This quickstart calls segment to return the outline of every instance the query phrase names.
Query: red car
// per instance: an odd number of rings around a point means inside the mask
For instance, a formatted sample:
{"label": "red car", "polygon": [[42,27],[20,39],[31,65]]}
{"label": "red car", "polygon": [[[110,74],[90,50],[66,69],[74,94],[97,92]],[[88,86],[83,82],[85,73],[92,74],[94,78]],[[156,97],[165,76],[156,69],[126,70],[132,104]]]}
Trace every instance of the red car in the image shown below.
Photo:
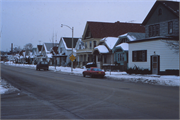
{"label": "red car", "polygon": [[89,68],[85,71],[83,71],[83,75],[85,78],[87,74],[89,76],[92,77],[96,77],[94,76],[98,77],[102,77],[102,79],[105,75],[105,72],[100,69],[96,67],[93,67]]}

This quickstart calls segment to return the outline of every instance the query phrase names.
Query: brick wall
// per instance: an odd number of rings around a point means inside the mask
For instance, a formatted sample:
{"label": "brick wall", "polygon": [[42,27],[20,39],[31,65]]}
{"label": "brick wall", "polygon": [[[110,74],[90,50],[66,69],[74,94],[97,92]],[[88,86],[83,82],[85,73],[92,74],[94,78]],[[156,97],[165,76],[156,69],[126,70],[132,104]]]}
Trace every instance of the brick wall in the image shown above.
{"label": "brick wall", "polygon": [[[179,19],[172,19],[174,20],[170,20],[157,23],[151,24],[146,25],[145,28],[145,37],[148,38],[149,38],[149,26],[152,25],[156,24],[160,24],[160,36],[179,36]],[[173,33],[172,34],[168,34],[168,22],[171,22],[169,21],[173,21]]]}

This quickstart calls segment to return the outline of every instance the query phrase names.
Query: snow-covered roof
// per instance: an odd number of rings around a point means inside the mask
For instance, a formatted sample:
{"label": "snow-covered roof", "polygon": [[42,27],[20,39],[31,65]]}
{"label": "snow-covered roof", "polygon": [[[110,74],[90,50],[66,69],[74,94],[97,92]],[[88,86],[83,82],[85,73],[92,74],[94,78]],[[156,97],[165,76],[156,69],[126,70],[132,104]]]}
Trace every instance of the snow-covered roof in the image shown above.
{"label": "snow-covered roof", "polygon": [[100,54],[101,53],[108,53],[110,51],[105,47],[107,46],[101,45],[100,45],[96,47],[95,46],[94,50],[98,50]]}
{"label": "snow-covered roof", "polygon": [[124,50],[129,50],[129,46],[128,43],[122,43],[118,45],[115,47],[120,47]]}
{"label": "snow-covered roof", "polygon": [[115,45],[119,38],[117,37],[107,37],[102,39],[99,41],[104,41],[108,47],[109,49],[113,49],[114,45]]}
{"label": "snow-covered roof", "polygon": [[46,54],[48,58],[52,58],[52,54]]}
{"label": "snow-covered roof", "polygon": [[132,32],[128,32],[128,33],[120,35],[119,38],[120,38],[124,37],[122,38],[126,37],[130,40],[128,41],[135,41],[136,40],[145,38],[145,33],[140,33]]}

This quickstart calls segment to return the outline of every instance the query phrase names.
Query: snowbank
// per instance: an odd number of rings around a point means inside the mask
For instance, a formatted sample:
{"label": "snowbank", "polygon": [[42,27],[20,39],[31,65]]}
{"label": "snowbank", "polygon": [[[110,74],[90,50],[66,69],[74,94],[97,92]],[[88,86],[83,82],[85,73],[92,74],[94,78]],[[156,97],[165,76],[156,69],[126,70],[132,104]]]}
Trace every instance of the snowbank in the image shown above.
{"label": "snowbank", "polygon": [[5,81],[5,80],[0,78],[0,94],[5,94],[7,92],[12,92],[18,90],[18,89],[14,87],[10,84]]}
{"label": "snowbank", "polygon": [[[123,80],[123,81],[125,80],[135,82],[140,82],[144,83],[157,85],[172,86],[180,86],[180,77],[178,76],[174,76],[162,75],[164,76],[156,75],[130,75],[125,72],[106,72],[106,77],[108,78],[112,78],[109,80]],[[54,71],[55,72],[65,72],[70,74],[81,75],[82,77],[82,72],[87,69],[83,68],[85,69],[77,68],[73,69],[73,71],[71,74],[71,67],[64,67],[60,66],[56,67],[56,70],[54,66],[50,66],[49,69],[50,70]],[[9,65],[14,66],[23,67],[35,69],[36,65],[19,64],[10,63],[6,62],[5,65]]]}

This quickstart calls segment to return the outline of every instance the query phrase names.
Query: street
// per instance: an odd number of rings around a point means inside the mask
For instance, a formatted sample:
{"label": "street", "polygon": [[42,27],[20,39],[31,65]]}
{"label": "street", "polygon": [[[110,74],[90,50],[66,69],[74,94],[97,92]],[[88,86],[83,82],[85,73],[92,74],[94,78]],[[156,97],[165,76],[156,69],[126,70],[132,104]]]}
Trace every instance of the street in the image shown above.
{"label": "street", "polygon": [[92,78],[63,73],[51,71],[43,71],[45,70],[37,71],[34,69],[23,68],[5,65],[1,64],[1,77],[16,87],[20,90],[12,93],[6,94],[1,95],[1,119],[69,119],[179,119],[179,87],[175,87],[152,85],[140,83],[135,83],[127,81],[116,81],[110,80],[106,78]]}

